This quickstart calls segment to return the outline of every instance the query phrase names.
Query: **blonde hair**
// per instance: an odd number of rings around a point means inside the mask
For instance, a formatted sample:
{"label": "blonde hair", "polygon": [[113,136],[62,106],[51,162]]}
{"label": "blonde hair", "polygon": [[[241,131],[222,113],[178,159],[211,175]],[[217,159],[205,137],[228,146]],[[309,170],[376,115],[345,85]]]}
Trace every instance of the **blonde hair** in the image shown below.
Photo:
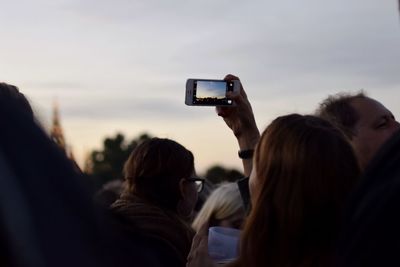
{"label": "blonde hair", "polygon": [[212,192],[197,215],[192,225],[193,229],[197,232],[202,225],[207,222],[210,222],[210,220],[215,220],[220,221],[228,218],[233,215],[237,212],[242,210],[245,215],[245,210],[238,187],[236,183],[223,183],[216,189]]}

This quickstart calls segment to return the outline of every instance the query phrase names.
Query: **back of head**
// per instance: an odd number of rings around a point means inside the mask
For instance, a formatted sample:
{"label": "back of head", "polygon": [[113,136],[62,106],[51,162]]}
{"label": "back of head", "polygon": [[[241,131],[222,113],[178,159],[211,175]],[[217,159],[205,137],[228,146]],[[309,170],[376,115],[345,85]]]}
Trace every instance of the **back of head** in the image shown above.
{"label": "back of head", "polygon": [[49,267],[67,267],[144,266],[166,266],[161,264],[160,255],[156,250],[159,245],[158,241],[144,235],[140,232],[128,233],[118,224],[114,220],[108,212],[104,213],[93,204],[91,191],[80,173],[78,173],[67,157],[35,122],[27,116],[25,110],[4,98],[0,97],[0,119],[2,126],[0,135],[0,266]]}
{"label": "back of head", "polygon": [[242,213],[244,218],[245,211],[238,187],[237,183],[224,183],[212,192],[197,215],[192,225],[192,226],[197,232],[204,223],[209,223],[209,226],[218,226],[220,221],[226,220],[230,218],[234,215],[238,213]]}
{"label": "back of head", "polygon": [[258,191],[256,198],[252,200],[254,206],[246,223],[242,244],[242,263],[246,266],[324,266],[329,260],[345,200],[357,181],[360,172],[358,164],[351,147],[342,132],[328,122],[318,117],[293,114],[276,118],[267,128],[262,135],[256,149],[254,161]]}
{"label": "back of head", "polygon": [[[106,239],[99,230],[101,223],[91,200],[90,193],[82,176],[74,169],[72,164],[48,137],[44,131],[27,114],[29,105],[18,97],[17,91],[0,86],[0,119],[2,127],[0,133],[0,228],[0,247],[6,249],[2,251],[0,257],[7,256],[10,266],[102,266],[108,256],[100,253],[104,250],[100,247]],[[5,266],[2,257],[0,266]],[[66,232],[60,229],[69,229]]]}
{"label": "back of head", "polygon": [[144,142],[136,147],[125,164],[124,169],[125,178],[127,182],[126,194],[133,194],[141,198],[158,206],[171,210],[175,210],[178,202],[181,198],[181,194],[179,188],[179,183],[181,179],[190,177],[194,172],[194,158],[192,153],[184,147],[173,140],[156,138],[152,138]]}
{"label": "back of head", "polygon": [[0,99],[4,99],[5,100],[20,110],[20,111],[28,116],[33,119],[33,112],[31,107],[28,101],[25,96],[21,93],[19,91],[17,87],[3,83],[0,83]]}
{"label": "back of head", "polygon": [[351,140],[355,134],[354,129],[355,125],[359,119],[359,116],[356,111],[351,105],[351,102],[356,99],[367,98],[367,97],[362,91],[356,94],[352,94],[340,93],[336,95],[332,95],[325,99],[320,105],[316,112],[317,116],[327,120],[343,131],[347,137]]}

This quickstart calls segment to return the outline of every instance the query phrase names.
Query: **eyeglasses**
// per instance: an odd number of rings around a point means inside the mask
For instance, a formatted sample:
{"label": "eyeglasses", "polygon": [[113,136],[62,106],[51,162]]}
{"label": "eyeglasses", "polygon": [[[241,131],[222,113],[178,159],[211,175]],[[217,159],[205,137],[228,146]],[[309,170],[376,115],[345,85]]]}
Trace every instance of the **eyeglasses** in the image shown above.
{"label": "eyeglasses", "polygon": [[184,179],[190,182],[194,182],[198,193],[199,193],[203,190],[205,179],[196,177],[192,177],[190,178],[189,178]]}

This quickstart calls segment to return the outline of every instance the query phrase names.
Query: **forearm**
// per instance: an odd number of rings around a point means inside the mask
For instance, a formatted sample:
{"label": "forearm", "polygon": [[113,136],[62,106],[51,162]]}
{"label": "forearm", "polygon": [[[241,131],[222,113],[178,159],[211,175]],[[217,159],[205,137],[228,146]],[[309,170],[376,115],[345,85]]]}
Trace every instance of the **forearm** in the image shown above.
{"label": "forearm", "polygon": [[[260,134],[258,128],[255,126],[252,130],[241,134],[240,136],[236,136],[238,142],[239,148],[241,151],[248,150],[254,150],[256,145],[260,138]],[[252,158],[247,158],[249,159],[242,159],[242,162],[245,176],[249,177],[252,169],[252,162],[253,164]]]}

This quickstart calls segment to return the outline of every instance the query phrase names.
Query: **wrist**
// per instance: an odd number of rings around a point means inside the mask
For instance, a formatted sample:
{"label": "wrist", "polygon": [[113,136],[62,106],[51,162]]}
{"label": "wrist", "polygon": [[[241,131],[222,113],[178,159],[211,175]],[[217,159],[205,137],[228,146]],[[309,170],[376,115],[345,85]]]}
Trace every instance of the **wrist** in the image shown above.
{"label": "wrist", "polygon": [[240,151],[241,150],[254,150],[255,147],[260,138],[260,135],[258,129],[255,130],[238,136],[237,135],[237,139]]}

